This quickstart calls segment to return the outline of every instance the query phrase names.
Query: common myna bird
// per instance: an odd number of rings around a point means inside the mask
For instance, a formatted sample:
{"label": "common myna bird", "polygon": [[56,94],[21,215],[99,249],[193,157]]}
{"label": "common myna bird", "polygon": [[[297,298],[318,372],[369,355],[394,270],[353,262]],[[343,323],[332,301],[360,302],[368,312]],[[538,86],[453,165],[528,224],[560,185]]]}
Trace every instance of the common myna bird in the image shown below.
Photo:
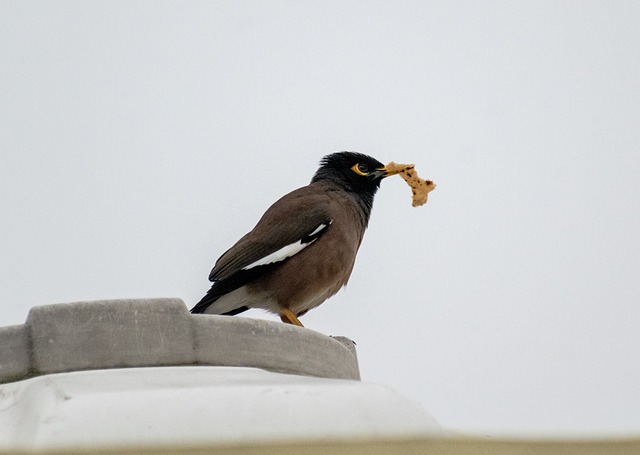
{"label": "common myna bird", "polygon": [[350,152],[340,152],[324,156],[310,184],[289,193],[270,206],[255,227],[220,257],[209,275],[209,279],[213,284],[205,296],[192,308],[191,312],[225,315],[235,315],[252,308],[260,308],[278,314],[283,322],[302,326],[298,318],[338,292],[347,282],[351,274],[357,253],[369,220],[374,198],[382,179],[392,174],[382,163],[367,155]]}

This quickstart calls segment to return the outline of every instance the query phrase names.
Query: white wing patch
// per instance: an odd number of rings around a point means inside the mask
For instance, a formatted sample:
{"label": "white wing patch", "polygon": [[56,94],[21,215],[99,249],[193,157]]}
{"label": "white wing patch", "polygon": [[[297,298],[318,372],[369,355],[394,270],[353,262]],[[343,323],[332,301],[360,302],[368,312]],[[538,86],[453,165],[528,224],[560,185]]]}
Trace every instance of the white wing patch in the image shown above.
{"label": "white wing patch", "polygon": [[[320,232],[327,227],[327,225],[323,223],[322,223],[311,233],[307,236],[311,236],[310,237]],[[331,224],[331,221],[328,223]]]}
{"label": "white wing patch", "polygon": [[[304,239],[294,243],[287,245],[272,253],[244,267],[242,270],[248,270],[258,266],[279,262],[295,255],[314,242],[318,237],[306,242],[303,242]],[[311,233],[306,237],[311,237],[316,235],[326,228],[331,222],[330,220],[328,224],[322,223]]]}

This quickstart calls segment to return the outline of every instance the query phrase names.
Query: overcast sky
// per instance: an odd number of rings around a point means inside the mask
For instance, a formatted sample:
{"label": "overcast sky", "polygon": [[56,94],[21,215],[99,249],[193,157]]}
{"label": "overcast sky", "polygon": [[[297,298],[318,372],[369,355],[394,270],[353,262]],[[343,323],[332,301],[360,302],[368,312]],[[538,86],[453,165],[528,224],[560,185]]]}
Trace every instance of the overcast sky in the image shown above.
{"label": "overcast sky", "polygon": [[[38,2],[0,0],[0,326],[23,323],[31,306],[64,302],[117,298],[180,297],[191,307],[209,287],[207,276],[217,257],[254,225],[267,206],[286,193],[309,182],[323,154],[353,149],[386,161],[415,163],[422,176],[438,183],[426,206],[412,209],[409,188],[398,177],[383,181],[349,287],[301,319],[306,326],[326,334],[346,336],[356,341],[363,380],[386,384],[421,404],[443,425],[456,431],[493,435],[640,435],[640,240],[640,5],[637,1],[445,2],[414,1]],[[249,317],[267,317],[254,310]]]}

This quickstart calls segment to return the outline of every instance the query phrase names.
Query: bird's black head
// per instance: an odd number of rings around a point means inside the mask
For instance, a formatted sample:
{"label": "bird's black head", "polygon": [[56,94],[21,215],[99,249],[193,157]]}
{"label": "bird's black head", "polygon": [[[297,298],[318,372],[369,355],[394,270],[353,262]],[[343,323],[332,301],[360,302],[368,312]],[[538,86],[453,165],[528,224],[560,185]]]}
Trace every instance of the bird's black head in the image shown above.
{"label": "bird's black head", "polygon": [[328,181],[355,195],[365,211],[367,221],[373,203],[373,199],[382,181],[388,174],[384,165],[376,159],[360,153],[350,152],[338,152],[326,156],[321,160],[319,168],[311,182]]}
{"label": "bird's black head", "polygon": [[338,152],[323,157],[320,163],[320,167],[312,179],[312,183],[321,180],[328,180],[350,191],[375,194],[380,185],[381,180],[387,176],[384,165],[372,157],[360,153],[352,152]]}

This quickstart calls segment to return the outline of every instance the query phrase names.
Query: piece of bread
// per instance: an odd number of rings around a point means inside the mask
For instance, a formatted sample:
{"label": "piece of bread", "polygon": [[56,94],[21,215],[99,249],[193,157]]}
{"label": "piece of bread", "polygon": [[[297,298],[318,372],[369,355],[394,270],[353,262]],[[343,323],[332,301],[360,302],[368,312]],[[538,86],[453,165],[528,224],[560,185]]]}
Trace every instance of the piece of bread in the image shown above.
{"label": "piece of bread", "polygon": [[427,201],[428,197],[428,193],[434,190],[436,186],[434,182],[420,178],[414,168],[414,164],[399,164],[394,162],[390,162],[385,167],[389,175],[399,174],[412,189],[412,206],[415,207],[424,205]]}

